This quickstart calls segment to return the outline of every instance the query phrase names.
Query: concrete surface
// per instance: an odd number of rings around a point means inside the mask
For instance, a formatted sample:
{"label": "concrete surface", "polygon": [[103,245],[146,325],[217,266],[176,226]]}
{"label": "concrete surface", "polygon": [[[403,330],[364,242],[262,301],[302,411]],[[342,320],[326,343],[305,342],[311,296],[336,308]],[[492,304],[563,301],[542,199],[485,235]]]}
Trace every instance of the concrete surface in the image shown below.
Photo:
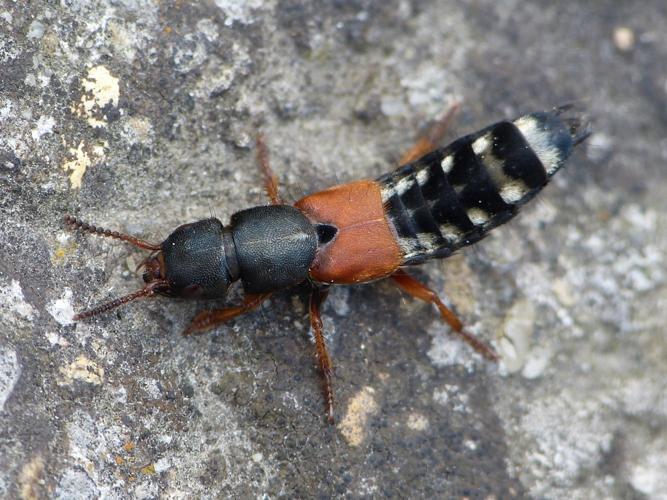
{"label": "concrete surface", "polygon": [[[149,0],[20,2],[3,1],[0,16],[0,496],[34,498],[330,497],[551,498],[667,498],[667,270],[667,5],[661,0],[640,2],[395,0],[158,2]],[[449,336],[431,308],[407,299],[386,283],[336,290],[325,308],[325,322],[336,367],[337,427],[327,427],[306,324],[305,289],[275,295],[263,309],[198,338],[183,338],[179,332],[204,304],[151,299],[96,319],[74,325],[71,312],[137,288],[140,279],[132,271],[143,254],[120,243],[67,233],[60,222],[65,212],[158,241],[181,223],[215,214],[224,220],[237,209],[265,202],[254,160],[253,135],[265,131],[284,195],[293,201],[308,191],[390,170],[421,128],[456,100],[464,104],[451,138],[499,119],[580,99],[594,120],[596,133],[549,188],[515,220],[472,249],[417,271],[455,306],[472,330],[493,341],[505,357],[501,366],[490,366]]]}

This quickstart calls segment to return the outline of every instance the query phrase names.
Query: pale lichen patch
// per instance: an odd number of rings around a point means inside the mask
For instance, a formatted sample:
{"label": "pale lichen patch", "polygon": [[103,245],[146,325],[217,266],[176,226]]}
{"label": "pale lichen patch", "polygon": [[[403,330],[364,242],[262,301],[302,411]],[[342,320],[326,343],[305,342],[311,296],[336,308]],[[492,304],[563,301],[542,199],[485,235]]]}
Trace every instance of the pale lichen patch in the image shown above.
{"label": "pale lichen patch", "polygon": [[565,279],[561,278],[556,278],[553,282],[552,286],[552,290],[558,300],[563,306],[567,307],[571,307],[575,305],[577,301],[569,284]]}
{"label": "pale lichen patch", "polygon": [[422,431],[426,430],[429,426],[429,422],[427,418],[423,415],[419,413],[413,412],[408,415],[406,422],[406,426],[410,429],[414,431]]}
{"label": "pale lichen patch", "polygon": [[249,0],[244,2],[240,2],[233,0],[215,0],[215,4],[219,9],[223,11],[226,17],[224,22],[226,26],[232,26],[233,22],[238,22],[242,24],[251,24],[255,21],[255,17],[253,15],[253,11],[262,7],[266,4],[259,0]]}
{"label": "pale lichen patch", "polygon": [[10,397],[21,375],[21,368],[16,351],[12,350],[7,347],[0,347],[0,412],[3,411],[5,404]]}
{"label": "pale lichen patch", "polygon": [[110,104],[115,107],[118,107],[120,89],[119,84],[119,79],[113,76],[106,67],[99,65],[89,69],[86,78],[83,79],[82,84],[84,92],[79,102],[74,104],[71,109],[73,113],[87,120],[89,124],[94,127],[103,127],[107,125],[107,118],[103,111],[104,107]]}
{"label": "pale lichen patch", "polygon": [[87,148],[85,143],[81,141],[77,148],[70,148],[69,151],[74,158],[65,162],[62,166],[63,171],[71,173],[69,175],[71,188],[78,189],[81,187],[83,177],[88,167],[102,160],[105,155],[104,150],[107,145],[106,142],[96,145],[91,148]]}
{"label": "pale lichen patch", "polygon": [[89,359],[84,355],[79,355],[75,360],[66,367],[61,367],[59,371],[63,377],[57,381],[59,385],[70,385],[77,381],[97,385],[103,384],[104,378],[104,369],[95,362]]}
{"label": "pale lichen patch", "polygon": [[43,135],[51,134],[56,123],[54,117],[42,115],[38,119],[34,127],[31,132],[32,140],[39,141]]}
{"label": "pale lichen patch", "polygon": [[379,408],[374,396],[376,391],[371,387],[368,386],[363,388],[354,396],[349,401],[346,413],[338,427],[342,435],[351,446],[358,446],[362,444],[366,437],[367,433],[367,429],[369,418],[378,412]]}
{"label": "pale lichen patch", "polygon": [[42,498],[43,494],[41,485],[44,481],[44,462],[41,456],[37,455],[22,467],[18,479],[20,496],[24,500],[30,500]]}
{"label": "pale lichen patch", "polygon": [[505,367],[509,373],[514,373],[520,371],[526,363],[533,333],[536,314],[534,305],[529,301],[525,299],[516,302],[508,311],[505,317],[501,328],[502,338],[499,344],[499,349],[502,360]]}
{"label": "pale lichen patch", "polygon": [[[0,305],[4,306],[0,310],[1,311],[3,309],[23,319],[30,321],[34,319],[39,313],[26,301],[19,281],[13,279],[11,283],[5,286],[0,286]],[[1,317],[5,315],[0,315]]]}
{"label": "pale lichen patch", "polygon": [[66,326],[73,323],[74,310],[71,302],[72,296],[72,292],[69,288],[65,288],[63,296],[60,298],[50,302],[46,307],[47,310],[51,315],[60,325]]}

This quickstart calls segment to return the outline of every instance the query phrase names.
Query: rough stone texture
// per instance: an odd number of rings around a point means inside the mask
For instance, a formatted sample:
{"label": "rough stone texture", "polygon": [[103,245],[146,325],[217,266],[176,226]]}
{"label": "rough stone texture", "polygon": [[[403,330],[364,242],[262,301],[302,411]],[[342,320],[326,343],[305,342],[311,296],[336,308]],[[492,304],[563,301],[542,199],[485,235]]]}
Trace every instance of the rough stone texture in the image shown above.
{"label": "rough stone texture", "polygon": [[[159,2],[150,0],[27,2],[4,1],[0,14],[0,425],[0,496],[36,498],[235,496],[359,496],[591,498],[667,498],[667,271],[667,8],[662,0],[640,2],[392,0]],[[143,254],[116,242],[66,233],[61,222],[65,212],[158,241],[179,223],[215,214],[224,220],[237,209],[265,202],[254,160],[253,137],[259,128],[267,134],[274,166],[287,198],[359,177],[373,177],[391,168],[425,125],[455,100],[464,104],[451,138],[501,118],[580,99],[594,119],[596,133],[538,200],[516,220],[476,246],[448,260],[425,265],[418,273],[449,298],[473,330],[494,341],[506,359],[499,367],[488,365],[451,337],[430,307],[407,299],[386,283],[336,290],[323,311],[336,367],[337,427],[327,427],[306,324],[305,289],[275,295],[264,308],[202,337],[184,338],[178,333],[204,304],[157,300],[133,304],[96,320],[73,324],[72,312],[139,286],[133,269]]]}

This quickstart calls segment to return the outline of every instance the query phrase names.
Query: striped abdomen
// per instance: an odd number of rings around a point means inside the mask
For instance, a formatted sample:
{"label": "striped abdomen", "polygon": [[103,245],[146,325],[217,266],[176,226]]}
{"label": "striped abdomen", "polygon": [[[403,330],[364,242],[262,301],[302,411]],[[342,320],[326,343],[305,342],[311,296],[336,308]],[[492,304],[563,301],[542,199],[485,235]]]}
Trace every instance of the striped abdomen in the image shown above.
{"label": "striped abdomen", "polygon": [[528,201],[547,184],[550,177],[557,172],[571,153],[574,146],[587,136],[588,132],[577,118],[563,119],[558,111],[528,114],[513,121],[499,122],[473,134],[460,138],[448,146],[437,150],[378,179],[382,187],[382,198],[388,218],[396,231],[404,257],[403,264],[415,264],[430,258],[445,258],[459,248],[480,240],[493,228],[511,219],[517,212],[519,207]]}

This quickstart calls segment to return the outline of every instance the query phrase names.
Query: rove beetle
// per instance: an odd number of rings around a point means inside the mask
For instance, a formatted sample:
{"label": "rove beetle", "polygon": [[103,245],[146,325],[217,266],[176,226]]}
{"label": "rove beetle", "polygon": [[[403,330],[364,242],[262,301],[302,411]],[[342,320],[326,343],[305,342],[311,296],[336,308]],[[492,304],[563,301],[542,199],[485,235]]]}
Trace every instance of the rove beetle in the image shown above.
{"label": "rove beetle", "polygon": [[309,280],[312,285],[309,310],[318,363],[323,379],[327,418],[332,424],[334,402],[332,385],[333,367],[323,335],[320,309],[331,285],[352,285],[388,278],[411,296],[435,305],[451,329],[483,357],[497,362],[498,356],[491,347],[464,329],[463,324],[432,290],[409,275],[404,268],[435,258],[445,258],[460,248],[478,242],[493,228],[510,220],[526,202],[533,198],[566,161],[575,147],[590,135],[589,127],[579,115],[567,116],[571,106],[524,115],[512,121],[503,121],[461,138],[445,147],[437,147],[459,106],[454,106],[402,157],[399,168],[374,180],[362,180],[337,186],[306,196],[292,205],[284,204],[278,193],[277,181],[269,166],[268,151],[262,136],[257,136],[257,155],[270,205],[254,207],[232,214],[229,226],[213,217],[177,227],[162,244],[153,244],[125,234],[96,227],[67,215],[64,222],[71,228],[125,241],[152,254],[142,263],[144,286],[139,290],[74,316],[75,320],[87,319],[139,298],[160,295],[168,297],[224,299],[230,284],[240,279],[246,296],[240,306],[203,311],[196,315],[183,334],[201,333],[259,306],[271,293]]}

